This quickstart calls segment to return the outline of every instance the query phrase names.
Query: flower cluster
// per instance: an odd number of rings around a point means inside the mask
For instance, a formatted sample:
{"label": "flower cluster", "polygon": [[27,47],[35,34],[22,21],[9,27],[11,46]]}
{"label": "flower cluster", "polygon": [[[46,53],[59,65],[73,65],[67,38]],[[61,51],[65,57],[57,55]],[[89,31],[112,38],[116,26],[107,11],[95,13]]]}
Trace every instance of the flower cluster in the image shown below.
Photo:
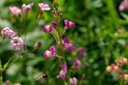
{"label": "flower cluster", "polygon": [[10,27],[6,27],[2,29],[4,30],[0,31],[2,32],[0,33],[6,37],[11,37],[11,38],[15,36],[15,32],[12,30],[8,28]]}
{"label": "flower cluster", "polygon": [[[10,43],[10,44],[13,48],[15,50],[22,50],[24,47],[24,43],[21,37],[14,36],[17,34],[15,32],[8,27],[6,27],[4,28],[3,29],[1,32],[2,35],[6,37],[10,37],[11,38]],[[4,38],[3,37],[3,39],[4,39]]]}
{"label": "flower cluster", "polygon": [[[21,9],[15,6],[10,6],[9,8],[10,12],[14,15],[13,16],[17,15],[21,15],[21,12],[23,12],[27,18],[28,11],[30,8],[30,12],[31,11],[34,4],[35,3],[31,3],[27,5],[25,4],[22,5]],[[48,10],[46,11],[50,10],[50,8],[48,4],[42,3],[38,3],[38,5],[41,11],[41,15],[44,11],[44,10]]]}
{"label": "flower cluster", "polygon": [[[54,59],[54,56],[59,58],[60,61],[62,61],[61,65],[61,69],[59,73],[56,77],[57,78],[63,78],[65,81],[67,77],[66,74],[68,70],[67,64],[65,63],[67,63],[65,58],[64,53],[65,50],[69,52],[74,51],[78,52],[79,54],[80,55],[76,57],[73,62],[73,66],[76,66],[74,67],[80,69],[82,65],[82,63],[80,59],[81,58],[86,57],[87,55],[84,48],[80,47],[82,48],[75,49],[75,47],[72,43],[68,37],[63,38],[63,36],[62,36],[66,31],[66,30],[70,29],[74,29],[76,27],[75,23],[69,20],[65,19],[63,22],[63,24],[65,25],[62,32],[59,27],[59,22],[60,22],[62,17],[62,13],[58,13],[57,10],[57,8],[53,6],[54,7],[52,13],[53,11],[53,15],[56,19],[56,21],[52,21],[52,23],[50,24],[45,24],[43,30],[43,32],[53,34],[51,35],[55,38],[57,45],[53,45],[48,49],[50,50],[46,50],[43,54],[43,57],[47,60],[48,60],[53,57]],[[25,43],[24,45],[25,40],[24,42],[21,37],[15,35],[17,34],[13,31],[13,30],[8,27],[5,27],[1,32],[2,36],[3,34],[3,39],[5,39],[5,37],[9,37],[11,38],[10,43],[10,44],[13,48],[15,50],[23,50],[25,47]],[[22,5],[21,9],[15,6],[10,6],[9,9],[13,16],[14,16],[18,15],[20,18],[23,12],[26,18],[30,9],[31,12],[32,10],[32,6],[33,8],[34,3],[31,3],[27,5],[25,4]],[[48,4],[42,3],[38,3],[38,5],[40,9],[40,15],[38,15],[39,20],[41,17],[41,16],[45,10],[47,11],[51,9]],[[70,79],[69,81],[71,85],[77,85],[77,78],[75,77],[71,78]],[[37,43],[36,42],[36,46],[35,44],[34,49],[36,49],[40,47],[41,46],[41,42]],[[8,81],[5,83],[9,85],[9,83]],[[62,53],[59,52],[60,48],[62,52]],[[55,47],[57,46],[58,48]],[[60,60],[61,59],[63,60]]]}
{"label": "flower cluster", "polygon": [[122,68],[123,65],[128,64],[128,59],[123,57],[119,57],[121,58],[119,60],[115,60],[115,64],[110,65],[112,66],[107,66],[106,68],[106,72],[108,72],[112,74],[114,78],[114,76],[115,76],[119,78],[122,78],[126,81],[128,81],[128,74],[125,74],[125,73]]}

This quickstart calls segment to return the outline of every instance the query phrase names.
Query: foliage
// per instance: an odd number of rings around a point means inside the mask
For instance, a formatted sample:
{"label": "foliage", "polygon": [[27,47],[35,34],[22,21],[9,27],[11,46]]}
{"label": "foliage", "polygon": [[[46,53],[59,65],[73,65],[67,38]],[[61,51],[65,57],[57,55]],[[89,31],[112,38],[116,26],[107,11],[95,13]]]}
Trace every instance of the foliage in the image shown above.
{"label": "foliage", "polygon": [[[67,0],[58,0],[59,6],[58,11],[63,14],[62,19],[60,25],[61,30],[63,30],[64,24],[64,18],[72,21],[76,23],[76,28],[67,30],[63,36],[63,38],[68,37],[76,48],[81,47],[86,48],[87,57],[80,59],[83,65],[80,69],[70,70],[68,69],[70,77],[74,77],[75,76],[78,80],[78,85],[79,85],[83,82],[83,85],[113,85],[111,84],[119,85],[123,82],[128,83],[122,80],[114,80],[110,74],[105,71],[107,65],[111,65],[114,61],[122,56],[127,58],[128,52],[128,31],[127,27],[128,21],[128,14],[127,16],[128,11],[126,10],[123,12],[119,12],[118,7],[122,0]],[[3,81],[5,84],[6,80],[10,80],[11,84],[17,83],[21,83],[23,85],[43,85],[35,80],[42,74],[48,72],[48,77],[43,84],[46,85],[57,85],[64,84],[64,81],[61,79],[57,79],[56,77],[61,69],[61,65],[59,65],[59,60],[55,58],[50,58],[52,59],[47,60],[43,57],[43,53],[52,45],[55,45],[56,41],[54,40],[53,36],[48,33],[44,33],[42,30],[44,25],[56,20],[53,16],[51,11],[44,12],[44,13],[40,20],[37,20],[37,14],[41,11],[37,4],[41,2],[47,3],[52,7],[54,2],[50,0],[1,0],[0,7],[0,30],[7,26],[11,27],[13,29],[17,32],[19,29],[23,39],[26,36],[25,44],[27,49],[22,53],[22,58],[17,60],[7,67],[6,66],[8,64],[19,57],[18,52],[13,50],[10,45],[8,38],[3,41],[0,45],[0,55],[2,66],[6,67],[6,69],[3,73]],[[21,8],[22,4],[27,4],[32,3],[33,1],[34,5],[31,12],[28,13],[27,19],[23,19],[24,22],[20,22],[18,18],[13,19],[11,14],[8,10],[9,6],[16,6]],[[70,53],[66,51],[64,53],[68,68],[72,67],[73,60],[78,56],[77,52],[72,51]],[[41,42],[42,46],[38,49],[32,51],[34,46],[37,42]],[[118,33],[117,30],[120,29],[124,31],[123,33]],[[85,74],[85,79],[82,81],[82,74]],[[126,73],[128,73],[127,68],[127,64],[124,68],[126,69]],[[2,35],[0,35],[0,41],[2,41]],[[89,63],[89,66],[84,65]]]}

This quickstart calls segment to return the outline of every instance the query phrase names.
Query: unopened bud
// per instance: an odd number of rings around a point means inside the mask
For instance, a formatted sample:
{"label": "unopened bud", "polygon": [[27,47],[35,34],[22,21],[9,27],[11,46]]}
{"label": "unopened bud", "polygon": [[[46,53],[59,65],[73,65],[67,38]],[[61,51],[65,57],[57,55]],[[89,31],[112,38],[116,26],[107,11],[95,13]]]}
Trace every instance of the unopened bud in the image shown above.
{"label": "unopened bud", "polygon": [[52,23],[52,27],[55,28],[56,28],[57,24],[57,23],[53,21]]}
{"label": "unopened bud", "polygon": [[59,17],[62,18],[62,13],[61,14],[60,12]]}
{"label": "unopened bud", "polygon": [[41,47],[42,43],[41,42],[37,42],[34,46],[34,49],[37,49]]}
{"label": "unopened bud", "polygon": [[85,74],[82,74],[82,80],[86,79],[85,78]]}

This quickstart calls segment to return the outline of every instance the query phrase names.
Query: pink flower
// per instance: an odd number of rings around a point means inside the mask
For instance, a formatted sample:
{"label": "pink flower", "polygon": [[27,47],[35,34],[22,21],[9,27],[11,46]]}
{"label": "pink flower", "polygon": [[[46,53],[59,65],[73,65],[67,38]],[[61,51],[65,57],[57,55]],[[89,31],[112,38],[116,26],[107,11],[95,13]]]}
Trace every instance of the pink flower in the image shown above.
{"label": "pink flower", "polygon": [[106,68],[106,72],[119,72],[119,70],[120,70],[118,66],[114,64],[110,65],[112,66],[107,66]]}
{"label": "pink flower", "polygon": [[60,72],[58,76],[57,74],[57,78],[61,78],[66,79],[67,67],[66,63],[64,64],[63,64]]}
{"label": "pink flower", "polygon": [[55,55],[55,48],[56,47],[52,46],[51,45],[50,50],[47,50],[46,53],[45,51],[43,55],[47,60],[51,58],[51,57]]}
{"label": "pink flower", "polygon": [[128,8],[128,1],[127,0],[123,0],[119,6],[119,11],[123,11]]}
{"label": "pink flower", "polygon": [[73,85],[77,85],[77,81],[76,77],[72,77],[74,78],[70,78],[70,84]]}
{"label": "pink flower", "polygon": [[76,51],[79,52],[81,57],[87,57],[87,55],[84,48],[80,47],[79,48],[78,47]]}
{"label": "pink flower", "polygon": [[77,58],[75,58],[74,63],[74,64],[76,68],[80,68],[82,64],[80,60]]}
{"label": "pink flower", "polygon": [[6,85],[10,85],[10,81],[8,80],[6,80]]}
{"label": "pink flower", "polygon": [[12,13],[14,15],[19,15],[21,13],[21,9],[17,7],[13,6],[9,7],[9,9]]}
{"label": "pink flower", "polygon": [[68,38],[64,38],[64,39],[63,43],[65,47],[69,52],[74,49],[76,48],[69,42]]}
{"label": "pink flower", "polygon": [[75,23],[71,21],[65,20],[64,19],[65,27],[66,28],[68,29],[69,28],[75,28]]}
{"label": "pink flower", "polygon": [[39,8],[40,6],[41,11],[48,10],[46,11],[50,10],[50,8],[48,4],[40,3],[38,3]]}
{"label": "pink flower", "polygon": [[124,30],[120,29],[118,29],[117,32],[121,34],[125,33]]}
{"label": "pink flower", "polygon": [[1,32],[1,34],[5,35],[3,36],[11,37],[11,38],[15,36],[15,32],[12,30],[8,28],[10,27],[5,27]]}
{"label": "pink flower", "polygon": [[10,44],[13,48],[15,50],[22,50],[24,47],[24,43],[22,39],[23,38],[17,37],[13,37],[10,42]]}
{"label": "pink flower", "polygon": [[34,3],[31,3],[27,5],[25,4],[22,5],[22,10],[25,14],[28,10],[29,8],[31,11],[33,4]]}
{"label": "pink flower", "polygon": [[52,32],[53,28],[52,25],[44,25],[44,27],[43,31],[47,33],[48,32]]}

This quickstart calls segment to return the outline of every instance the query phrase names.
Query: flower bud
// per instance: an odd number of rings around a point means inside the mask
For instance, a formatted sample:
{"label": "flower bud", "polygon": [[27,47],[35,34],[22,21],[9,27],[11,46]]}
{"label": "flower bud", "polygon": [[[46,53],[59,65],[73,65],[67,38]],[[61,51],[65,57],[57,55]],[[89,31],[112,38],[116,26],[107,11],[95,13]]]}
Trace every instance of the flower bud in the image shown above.
{"label": "flower bud", "polygon": [[111,72],[112,71],[111,66],[107,66],[106,68],[106,72]]}
{"label": "flower bud", "polygon": [[37,49],[41,47],[42,43],[41,42],[37,42],[34,46],[34,49]]}

